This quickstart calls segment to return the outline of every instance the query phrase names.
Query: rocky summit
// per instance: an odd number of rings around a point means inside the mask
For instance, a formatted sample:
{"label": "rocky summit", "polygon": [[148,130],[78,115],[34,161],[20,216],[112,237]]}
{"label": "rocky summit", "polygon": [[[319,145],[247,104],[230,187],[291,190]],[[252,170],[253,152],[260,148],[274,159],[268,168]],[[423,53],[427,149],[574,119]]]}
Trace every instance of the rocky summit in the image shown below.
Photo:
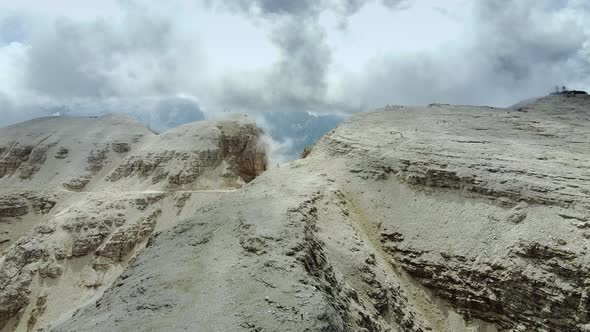
{"label": "rocky summit", "polygon": [[111,115],[99,118],[43,118],[0,129],[0,325],[3,331],[396,331],[405,332],[590,331],[590,97],[586,95],[555,95],[523,103],[511,109],[433,104],[425,107],[390,106],[354,116],[318,140],[307,157],[268,170],[263,133],[254,123],[243,121],[195,122],[158,135],[125,116]]}

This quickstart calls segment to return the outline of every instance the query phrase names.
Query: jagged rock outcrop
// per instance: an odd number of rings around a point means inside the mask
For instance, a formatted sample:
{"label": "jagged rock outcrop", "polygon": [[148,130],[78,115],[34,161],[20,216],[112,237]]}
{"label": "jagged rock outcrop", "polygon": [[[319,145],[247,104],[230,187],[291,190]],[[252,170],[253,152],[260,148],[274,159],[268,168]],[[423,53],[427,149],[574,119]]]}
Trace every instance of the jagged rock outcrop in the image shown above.
{"label": "jagged rock outcrop", "polygon": [[13,145],[0,150],[0,163],[0,177],[11,176],[18,172],[18,177],[23,180],[31,178],[39,169],[41,164],[45,162],[47,151],[53,146],[49,145],[36,146],[28,145],[21,145],[17,142]]}
{"label": "jagged rock outcrop", "polygon": [[25,199],[19,195],[4,195],[0,197],[0,217],[17,217],[25,215],[29,212],[29,205],[26,199]]}
{"label": "jagged rock outcrop", "polygon": [[[137,152],[130,155],[107,177],[107,181],[116,182],[133,177],[138,177],[143,180],[149,178],[152,185],[161,185],[168,187],[188,186],[194,188],[207,188],[237,186],[250,181],[265,170],[267,165],[267,158],[262,139],[262,132],[254,123],[244,122],[227,121],[214,123],[208,122],[198,122],[179,127],[163,134],[158,139]],[[223,179],[223,184],[217,184]]]}
{"label": "jagged rock outcrop", "polygon": [[118,153],[125,153],[131,151],[131,147],[129,143],[125,142],[116,142],[111,144],[113,151],[117,152]]}
{"label": "jagged rock outcrop", "polygon": [[8,193],[0,193],[0,217],[17,217],[25,215],[31,211],[37,214],[48,214],[57,202],[57,194],[38,192],[10,192]]}
{"label": "jagged rock outcrop", "polygon": [[14,192],[0,192],[0,254],[23,235],[36,224],[46,219],[59,200],[61,195],[57,193],[39,192],[33,192],[29,191],[21,192],[16,191]]}

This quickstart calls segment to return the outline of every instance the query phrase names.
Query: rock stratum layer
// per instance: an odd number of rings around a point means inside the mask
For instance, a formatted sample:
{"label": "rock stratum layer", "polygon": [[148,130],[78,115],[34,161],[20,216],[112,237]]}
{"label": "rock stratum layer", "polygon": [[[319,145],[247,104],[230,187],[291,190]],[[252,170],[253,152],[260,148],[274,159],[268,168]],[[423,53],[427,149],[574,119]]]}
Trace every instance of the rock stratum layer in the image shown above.
{"label": "rock stratum layer", "polygon": [[[234,185],[241,183],[222,180],[229,171],[246,182],[252,169],[264,170],[262,158],[252,155],[258,131],[254,127],[233,138],[219,123],[206,132],[218,152],[185,157],[183,148],[172,154],[169,147],[192,136],[192,129],[179,128],[161,136],[162,144],[148,142],[131,151],[100,180],[92,179],[89,186],[108,186],[112,192],[25,192],[2,199],[5,218],[21,218],[25,212],[38,224],[5,251],[0,272],[0,318],[6,330],[85,331],[438,331],[590,331],[590,288],[588,247],[590,239],[590,97],[553,96],[520,105],[518,110],[467,106],[389,107],[354,116],[316,143],[308,157],[268,170],[237,190],[189,191],[183,180],[208,174],[209,181],[191,183]],[[230,153],[225,165],[202,170],[208,159]]]}

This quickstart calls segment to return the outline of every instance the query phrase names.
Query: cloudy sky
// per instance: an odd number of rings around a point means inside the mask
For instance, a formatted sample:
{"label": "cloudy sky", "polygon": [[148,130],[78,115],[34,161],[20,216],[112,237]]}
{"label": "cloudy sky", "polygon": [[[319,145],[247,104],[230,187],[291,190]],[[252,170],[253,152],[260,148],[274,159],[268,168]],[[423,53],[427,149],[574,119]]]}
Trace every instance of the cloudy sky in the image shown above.
{"label": "cloudy sky", "polygon": [[227,111],[263,112],[306,111],[317,113],[351,113],[389,104],[428,104],[433,102],[508,106],[520,100],[545,94],[558,85],[590,90],[590,3],[586,0],[216,0],[0,0],[0,125],[42,115],[65,105],[71,109],[94,110],[120,104],[138,111],[153,108],[161,99],[178,98],[191,101],[207,115]]}

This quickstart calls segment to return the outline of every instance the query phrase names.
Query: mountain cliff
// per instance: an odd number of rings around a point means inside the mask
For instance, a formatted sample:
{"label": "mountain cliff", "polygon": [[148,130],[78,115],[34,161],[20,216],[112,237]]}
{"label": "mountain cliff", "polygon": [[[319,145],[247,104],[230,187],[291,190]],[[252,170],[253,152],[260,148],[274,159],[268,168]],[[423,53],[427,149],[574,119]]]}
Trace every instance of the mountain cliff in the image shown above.
{"label": "mountain cliff", "polygon": [[[90,180],[88,188],[109,188],[109,194],[100,191],[32,192],[37,200],[22,194],[18,199],[44,218],[29,218],[38,224],[5,250],[0,271],[0,317],[5,330],[106,331],[449,331],[590,331],[589,271],[590,205],[590,96],[550,96],[519,105],[518,110],[469,106],[388,107],[354,116],[320,139],[306,158],[264,171],[255,127],[244,129],[236,124],[188,125],[138,143],[100,178]],[[202,154],[210,144],[229,166],[208,166],[208,181],[198,181],[202,166],[214,154]],[[180,147],[170,156],[171,147],[191,141],[197,132],[202,150],[187,158]],[[216,181],[227,172],[239,175],[243,181]],[[7,220],[14,222],[21,210],[10,206]],[[158,159],[165,172],[151,166]]]}

